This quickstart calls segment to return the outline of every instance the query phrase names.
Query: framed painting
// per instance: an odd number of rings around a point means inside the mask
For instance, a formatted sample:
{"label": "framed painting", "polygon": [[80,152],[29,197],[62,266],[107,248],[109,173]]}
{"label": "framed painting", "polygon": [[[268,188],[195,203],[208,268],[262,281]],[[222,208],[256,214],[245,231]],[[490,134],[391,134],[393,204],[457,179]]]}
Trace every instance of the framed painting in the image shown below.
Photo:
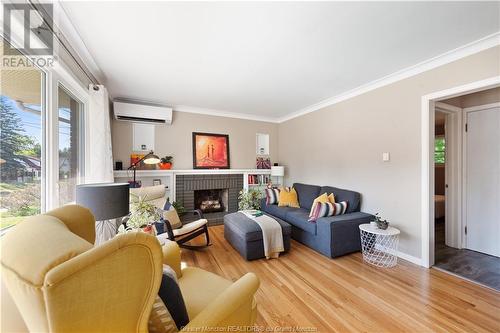
{"label": "framed painting", "polygon": [[229,136],[224,134],[217,134],[193,132],[193,136],[192,140],[193,144],[193,169],[230,169],[229,146]]}

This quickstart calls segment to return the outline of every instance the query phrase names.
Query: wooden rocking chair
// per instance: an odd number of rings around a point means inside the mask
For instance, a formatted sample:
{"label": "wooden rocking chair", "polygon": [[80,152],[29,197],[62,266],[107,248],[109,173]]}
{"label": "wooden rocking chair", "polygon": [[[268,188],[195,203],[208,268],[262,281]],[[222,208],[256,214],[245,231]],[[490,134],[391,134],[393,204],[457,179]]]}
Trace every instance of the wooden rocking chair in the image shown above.
{"label": "wooden rocking chair", "polygon": [[[175,241],[179,246],[190,249],[197,249],[206,247],[210,245],[210,241],[208,229],[208,220],[203,217],[203,213],[199,210],[190,210],[185,212],[187,214],[191,213],[199,216],[197,220],[188,222],[182,225],[182,227],[175,229],[173,229],[170,222],[166,219],[162,218],[165,224],[166,230],[166,238],[172,241]],[[185,243],[205,233],[206,244],[202,245],[189,245]],[[162,235],[158,235],[158,239],[162,237]]]}

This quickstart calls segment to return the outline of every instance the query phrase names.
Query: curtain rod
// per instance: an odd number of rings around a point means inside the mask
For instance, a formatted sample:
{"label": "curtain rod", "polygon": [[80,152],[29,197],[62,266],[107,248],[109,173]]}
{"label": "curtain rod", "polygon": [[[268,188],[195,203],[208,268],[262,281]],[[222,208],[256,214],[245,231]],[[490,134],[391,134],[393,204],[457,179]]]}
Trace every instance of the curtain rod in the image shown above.
{"label": "curtain rod", "polygon": [[[57,26],[55,30],[54,18],[44,9],[43,4],[38,3],[38,1],[26,0],[30,5],[41,14],[51,33],[57,40],[74,62],[88,79],[92,84],[96,85],[100,84],[98,80],[94,76],[76,53],[64,36],[61,31]],[[52,24],[47,24],[52,21]],[[46,18],[50,18],[47,21]]]}

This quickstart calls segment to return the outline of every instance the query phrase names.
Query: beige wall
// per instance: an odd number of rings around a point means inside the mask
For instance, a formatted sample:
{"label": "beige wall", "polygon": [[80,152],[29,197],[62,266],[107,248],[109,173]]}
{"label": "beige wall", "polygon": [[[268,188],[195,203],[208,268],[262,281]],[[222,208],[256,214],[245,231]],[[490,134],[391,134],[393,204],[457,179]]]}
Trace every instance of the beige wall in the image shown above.
{"label": "beige wall", "polygon": [[[331,185],[359,191],[363,197],[362,209],[367,212],[374,213],[378,212],[395,226],[401,229],[400,250],[405,253],[420,258],[421,254],[421,199],[421,97],[430,93],[495,76],[500,75],[500,48],[496,47],[418,75],[375,90],[320,110],[282,123],[279,127],[279,159],[287,168],[286,182],[290,184],[294,182],[302,182],[321,185]],[[391,152],[391,162],[382,162],[382,152]]]}
{"label": "beige wall", "polygon": [[[271,162],[275,162],[278,155],[278,125],[271,123],[238,119],[179,112],[174,112],[172,125],[157,125],[155,131],[155,153],[161,157],[167,155],[174,156],[174,169],[192,169],[193,165],[192,156],[192,132],[203,132],[229,134],[230,158],[231,168],[255,168],[256,150],[256,133],[265,133],[270,135],[270,152]],[[124,164],[124,168],[128,168],[132,149],[132,123],[113,120],[112,125],[113,155],[115,161],[120,159]]]}
{"label": "beige wall", "polygon": [[442,101],[444,102],[458,107],[465,108],[476,106],[483,105],[500,102],[500,87],[496,87],[498,88],[489,89],[482,91],[453,98]]}

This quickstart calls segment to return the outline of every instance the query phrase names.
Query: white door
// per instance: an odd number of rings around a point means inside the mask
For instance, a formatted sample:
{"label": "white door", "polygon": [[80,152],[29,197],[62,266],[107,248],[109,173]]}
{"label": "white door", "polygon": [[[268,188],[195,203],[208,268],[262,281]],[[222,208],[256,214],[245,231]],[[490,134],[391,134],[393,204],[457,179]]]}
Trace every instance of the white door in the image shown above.
{"label": "white door", "polygon": [[467,112],[466,153],[466,223],[467,229],[466,240],[467,248],[476,251],[500,257],[500,107]]}

